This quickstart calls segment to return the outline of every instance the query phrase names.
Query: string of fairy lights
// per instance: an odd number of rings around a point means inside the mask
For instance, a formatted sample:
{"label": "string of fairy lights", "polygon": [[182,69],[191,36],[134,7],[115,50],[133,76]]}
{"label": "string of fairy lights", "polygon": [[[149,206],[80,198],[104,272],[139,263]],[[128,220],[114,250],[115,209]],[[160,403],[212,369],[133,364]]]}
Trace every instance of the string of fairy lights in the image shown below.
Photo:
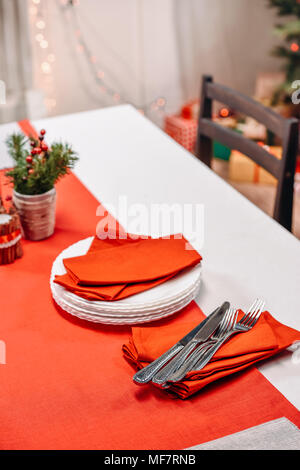
{"label": "string of fairy lights", "polygon": [[[93,51],[88,42],[81,26],[80,17],[78,9],[79,4],[79,0],[57,0],[56,4],[68,25],[74,49],[73,54],[75,61],[80,55],[86,65],[84,72],[89,71],[91,79],[95,85],[92,90],[88,90],[99,103],[103,104],[104,98],[111,104],[131,103],[143,114],[148,114],[154,112],[163,116],[167,102],[165,98],[161,96],[147,103],[138,103],[133,101],[127,93],[118,89],[109,82],[109,77],[114,78],[113,71],[107,69],[107,66],[100,64],[96,53]],[[36,46],[35,50],[36,58],[38,65],[39,81],[43,81],[43,88],[45,92],[45,105],[48,112],[53,112],[57,104],[55,94],[55,90],[53,73],[56,56],[51,45],[51,38],[48,21],[47,0],[29,0],[29,12],[34,41]]]}

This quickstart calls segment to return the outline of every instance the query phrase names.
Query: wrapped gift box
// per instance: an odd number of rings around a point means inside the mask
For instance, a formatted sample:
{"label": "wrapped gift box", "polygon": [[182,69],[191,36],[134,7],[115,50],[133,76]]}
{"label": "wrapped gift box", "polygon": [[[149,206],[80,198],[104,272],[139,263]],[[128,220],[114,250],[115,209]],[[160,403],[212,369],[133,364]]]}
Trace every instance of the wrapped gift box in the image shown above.
{"label": "wrapped gift box", "polygon": [[170,115],[165,117],[165,132],[169,135],[175,140],[189,151],[193,152],[195,148],[197,133],[197,126],[198,124],[196,119],[187,119],[180,116],[174,115]]}
{"label": "wrapped gift box", "polygon": [[[198,122],[197,119],[191,117],[192,115],[192,105],[185,105],[187,106],[182,108],[180,116],[176,115],[168,115],[165,117],[164,128],[165,132],[190,152],[194,152],[196,143]],[[214,142],[213,147],[213,151],[214,157],[219,158],[224,160],[228,160],[230,155],[230,149],[219,142]],[[217,122],[225,127],[233,128],[236,123],[236,119],[229,117],[231,118],[221,118],[223,119],[214,118],[214,121]]]}
{"label": "wrapped gift box", "polygon": [[216,141],[214,141],[213,144],[213,154],[215,158],[218,158],[227,161],[229,160],[231,153],[231,149],[220,143]]}
{"label": "wrapped gift box", "polygon": [[196,120],[198,119],[199,109],[200,107],[199,100],[192,100],[188,102],[183,106],[182,105],[180,116],[186,119],[192,119]]}
{"label": "wrapped gift box", "polygon": [[267,130],[265,126],[259,123],[252,118],[248,117],[247,116],[244,123],[238,125],[238,129],[242,132],[243,136],[249,139],[254,140],[265,141],[267,138]]}
{"label": "wrapped gift box", "polygon": [[[263,183],[261,184],[277,185],[277,180],[273,176],[264,169],[258,165],[249,158],[241,153],[235,150],[234,149],[231,153],[229,165],[229,178],[231,181],[242,182]],[[278,158],[281,158],[282,152],[282,148],[273,146],[267,148],[268,151]]]}

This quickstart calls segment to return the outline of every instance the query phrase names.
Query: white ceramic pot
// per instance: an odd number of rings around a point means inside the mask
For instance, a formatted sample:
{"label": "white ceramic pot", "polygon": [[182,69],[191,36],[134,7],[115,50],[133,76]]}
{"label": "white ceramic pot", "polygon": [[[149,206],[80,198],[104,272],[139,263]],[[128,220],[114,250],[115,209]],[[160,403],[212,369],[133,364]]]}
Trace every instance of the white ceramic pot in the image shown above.
{"label": "white ceramic pot", "polygon": [[56,192],[54,187],[52,189],[43,194],[33,195],[27,195],[21,194],[15,191],[13,193],[13,201],[19,213],[23,234],[24,237],[31,240],[42,240],[52,235],[54,231],[55,225]]}

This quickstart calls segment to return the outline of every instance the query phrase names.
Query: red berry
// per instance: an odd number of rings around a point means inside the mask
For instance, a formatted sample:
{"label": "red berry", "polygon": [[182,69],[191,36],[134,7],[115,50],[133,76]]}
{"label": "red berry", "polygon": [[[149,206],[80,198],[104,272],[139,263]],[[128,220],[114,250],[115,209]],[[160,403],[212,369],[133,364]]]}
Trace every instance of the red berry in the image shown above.
{"label": "red berry", "polygon": [[40,133],[42,136],[45,135],[46,132],[45,129],[42,129],[40,132]]}
{"label": "red berry", "polygon": [[40,154],[42,150],[41,149],[40,147],[34,147],[32,151],[31,152],[32,155]]}
{"label": "red berry", "polygon": [[35,146],[35,142],[33,141],[31,141],[30,144],[33,148]]}
{"label": "red berry", "polygon": [[28,174],[33,174],[34,172],[34,170],[33,169],[29,169],[28,172]]}
{"label": "red berry", "polygon": [[12,200],[12,196],[11,195],[7,195],[5,199],[7,200],[5,201],[11,201]]}
{"label": "red berry", "polygon": [[29,163],[32,163],[33,159],[31,155],[29,155],[26,157],[26,161]]}
{"label": "red berry", "polygon": [[46,152],[48,150],[48,146],[46,144],[42,143],[41,146],[42,151]]}

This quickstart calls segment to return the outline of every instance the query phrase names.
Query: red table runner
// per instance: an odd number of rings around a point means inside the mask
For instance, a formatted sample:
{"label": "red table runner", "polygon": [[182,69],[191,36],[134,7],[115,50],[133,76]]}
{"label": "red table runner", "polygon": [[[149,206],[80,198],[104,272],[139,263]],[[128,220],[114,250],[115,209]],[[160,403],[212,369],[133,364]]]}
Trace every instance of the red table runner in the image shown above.
{"label": "red table runner", "polygon": [[[171,398],[162,391],[149,386],[139,387],[132,382],[134,370],[123,358],[121,348],[130,335],[130,328],[98,325],[78,320],[60,310],[51,298],[49,283],[50,270],[54,259],[64,248],[77,241],[95,233],[97,201],[74,175],[70,174],[57,184],[57,218],[55,234],[47,240],[37,242],[23,241],[24,256],[12,264],[0,267],[0,339],[6,343],[7,363],[0,366],[0,449],[180,449],[221,437],[264,422],[284,416],[300,427],[300,413],[254,367],[213,384],[186,401]],[[198,306],[193,302],[175,316],[185,322],[202,315]],[[165,324],[174,320],[170,318],[160,322]]]}

